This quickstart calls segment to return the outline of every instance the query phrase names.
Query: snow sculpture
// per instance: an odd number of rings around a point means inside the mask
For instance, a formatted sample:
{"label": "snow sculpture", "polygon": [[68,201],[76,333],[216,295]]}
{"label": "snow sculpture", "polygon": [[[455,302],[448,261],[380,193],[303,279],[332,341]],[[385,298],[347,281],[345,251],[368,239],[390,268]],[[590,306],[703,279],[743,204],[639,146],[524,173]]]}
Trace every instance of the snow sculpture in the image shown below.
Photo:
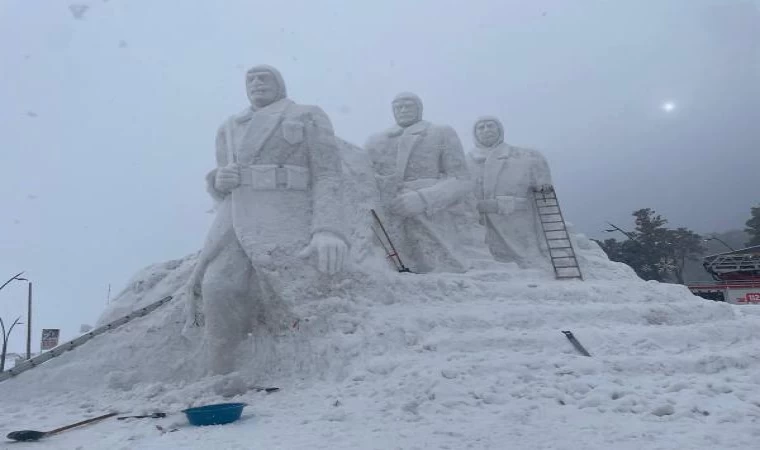
{"label": "snow sculpture", "polygon": [[245,78],[250,107],[226,120],[216,134],[216,168],[207,175],[207,190],[217,202],[216,216],[188,286],[188,326],[204,325],[211,371],[224,374],[234,369],[234,348],[258,325],[274,331],[287,325],[288,314],[276,288],[278,271],[303,265],[303,259],[313,255],[319,272],[334,274],[342,269],[347,250],[347,241],[343,230],[342,169],[338,148],[330,120],[319,107],[299,105],[288,99],[283,78],[275,68],[262,65],[249,69]]}
{"label": "snow sculpture", "polygon": [[422,119],[423,106],[419,97],[411,93],[402,93],[394,98],[392,105],[397,126],[371,137],[365,145],[370,158],[380,194],[386,226],[403,259],[413,272],[451,271],[462,272],[466,267],[457,251],[456,227],[451,212],[453,207],[464,199],[471,189],[470,177],[461,143],[452,127],[432,124]]}
{"label": "snow sculpture", "polygon": [[515,262],[522,268],[543,266],[547,263],[546,246],[538,220],[532,192],[534,188],[547,187],[551,185],[551,177],[549,167],[544,157],[538,151],[510,146],[504,142],[504,129],[502,124],[496,117],[486,116],[478,119],[474,125],[473,130],[476,147],[469,153],[469,161],[471,169],[475,175],[475,192],[481,224],[486,228],[485,241],[492,255],[496,260],[504,262]]}

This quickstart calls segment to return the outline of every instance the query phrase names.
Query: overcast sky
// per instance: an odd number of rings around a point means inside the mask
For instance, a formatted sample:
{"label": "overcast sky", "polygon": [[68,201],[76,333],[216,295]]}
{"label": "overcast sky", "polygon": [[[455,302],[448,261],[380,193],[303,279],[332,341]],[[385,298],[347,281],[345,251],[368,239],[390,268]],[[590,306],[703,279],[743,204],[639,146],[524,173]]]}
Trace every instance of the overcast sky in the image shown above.
{"label": "overcast sky", "polygon": [[[504,120],[508,143],[541,149],[549,160],[566,217],[589,236],[604,237],[605,220],[629,227],[631,211],[652,206],[676,225],[706,232],[742,227],[751,206],[760,204],[760,0],[386,0],[220,1],[91,0],[81,19],[74,18],[67,1],[0,0],[0,199],[0,282],[24,269],[36,285],[35,349],[40,327],[63,328],[63,338],[74,335],[82,323],[93,323],[105,306],[109,282],[116,294],[135,271],[151,263],[182,257],[199,249],[211,219],[203,177],[213,166],[214,132],[223,119],[246,106],[243,72],[249,66],[265,62],[281,69],[293,100],[322,106],[332,119],[338,135],[361,146],[368,135],[392,124],[390,99],[406,89],[422,96],[427,120],[454,125],[467,149],[472,147],[471,125],[478,115],[493,114]],[[19,282],[0,292],[0,317],[24,315],[25,286]],[[23,349],[23,330],[19,328],[10,348]]]}

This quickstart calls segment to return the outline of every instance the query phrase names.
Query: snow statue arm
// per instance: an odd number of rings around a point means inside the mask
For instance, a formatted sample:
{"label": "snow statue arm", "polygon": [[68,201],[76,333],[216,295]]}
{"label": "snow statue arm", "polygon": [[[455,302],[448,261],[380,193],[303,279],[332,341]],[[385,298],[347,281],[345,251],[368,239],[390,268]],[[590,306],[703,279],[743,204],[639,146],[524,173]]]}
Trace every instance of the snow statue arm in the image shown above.
{"label": "snow statue arm", "polygon": [[304,257],[315,252],[317,258],[317,268],[322,272],[332,274],[342,270],[348,247],[348,243],[343,228],[344,220],[342,194],[342,165],[332,126],[328,117],[319,107],[314,107],[305,119],[305,130],[309,154],[309,159],[312,187],[312,201],[313,209],[311,242],[301,254]]}
{"label": "snow statue arm", "polygon": [[216,157],[217,167],[209,172],[206,176],[207,191],[215,201],[219,202],[227,196],[231,190],[238,186],[240,182],[238,166],[231,165],[228,156],[230,152],[227,141],[227,135],[226,131],[230,124],[226,122],[218,129],[216,137]]}
{"label": "snow statue arm", "polygon": [[442,126],[439,146],[443,149],[440,157],[441,171],[441,180],[434,185],[418,191],[426,206],[426,213],[430,215],[440,210],[445,209],[465,197],[473,188],[471,176],[461,142],[454,129],[448,126]]}
{"label": "snow statue arm", "polygon": [[547,160],[542,154],[536,152],[533,154],[535,161],[531,168],[531,180],[532,184],[531,188],[536,188],[549,187],[553,185],[550,169]]}
{"label": "snow statue arm", "polygon": [[495,210],[491,212],[502,215],[510,215],[516,211],[525,210],[528,206],[528,199],[523,197],[507,196],[497,195],[495,199]]}
{"label": "snow statue arm", "polygon": [[526,190],[524,195],[496,195],[494,201],[485,200],[481,209],[485,212],[503,215],[510,215],[514,213],[520,213],[528,209],[533,197],[533,189],[546,189],[552,187],[551,175],[547,161],[539,152],[531,150],[523,150],[527,153],[521,158],[526,158],[529,164],[527,169],[528,173],[527,184],[523,184],[522,189]]}

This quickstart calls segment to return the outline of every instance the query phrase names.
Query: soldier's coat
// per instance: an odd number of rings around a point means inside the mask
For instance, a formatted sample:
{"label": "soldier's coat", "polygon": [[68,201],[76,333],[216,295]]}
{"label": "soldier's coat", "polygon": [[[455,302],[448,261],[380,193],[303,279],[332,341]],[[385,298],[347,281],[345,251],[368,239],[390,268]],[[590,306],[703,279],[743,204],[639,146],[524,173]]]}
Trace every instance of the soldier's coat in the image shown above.
{"label": "soldier's coat", "polygon": [[525,267],[542,266],[547,262],[546,247],[535,206],[532,189],[551,184],[551,177],[548,165],[543,155],[534,150],[519,148],[502,143],[490,150],[482,167],[483,173],[476,178],[478,185],[475,190],[480,200],[496,199],[499,206],[499,212],[484,214],[486,230],[485,241],[495,259],[507,262],[515,262]]}
{"label": "soldier's coat", "polygon": [[[246,185],[237,186],[228,196],[216,190],[214,184],[217,168],[207,174],[207,190],[218,203],[215,217],[189,285],[191,301],[199,302],[201,294],[201,286],[208,264],[228,245],[240,245],[259,274],[256,280],[266,282],[265,273],[294,264],[305,264],[297,255],[309,242],[314,232],[329,231],[344,240],[341,161],[331,124],[325,113],[319,107],[298,105],[287,99],[282,99],[256,111],[248,110],[227,119],[218,130],[216,138],[216,167],[223,167],[233,163],[242,167],[269,164],[296,166],[308,171],[308,187],[304,190],[258,190]],[[197,315],[199,309],[197,303],[194,307]]]}
{"label": "soldier's coat", "polygon": [[[406,128],[394,127],[369,139],[365,146],[370,157],[384,208],[384,213],[390,233],[407,266],[416,272],[449,271],[460,272],[466,270],[466,264],[457,250],[457,229],[450,212],[471,192],[470,175],[459,138],[451,127],[434,125],[426,121],[420,121]],[[423,198],[426,208],[422,214],[411,217],[403,217],[390,212],[390,206],[395,198],[402,194],[415,191]]]}

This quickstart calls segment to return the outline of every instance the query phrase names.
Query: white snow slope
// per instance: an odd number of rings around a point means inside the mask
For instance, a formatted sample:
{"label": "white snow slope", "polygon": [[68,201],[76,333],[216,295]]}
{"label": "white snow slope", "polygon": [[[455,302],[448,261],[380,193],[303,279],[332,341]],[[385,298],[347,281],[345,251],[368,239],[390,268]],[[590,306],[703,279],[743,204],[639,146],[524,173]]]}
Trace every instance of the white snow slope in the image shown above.
{"label": "white snow slope", "polygon": [[[0,433],[21,429],[46,430],[110,411],[128,414],[163,411],[171,414],[165,419],[110,420],[46,438],[33,447],[56,449],[427,449],[760,449],[760,352],[760,318],[758,310],[701,300],[680,286],[640,281],[627,267],[607,261],[592,244],[580,238],[582,261],[587,281],[554,281],[549,275],[482,260],[470,274],[420,275],[380,272],[372,279],[349,275],[339,282],[332,297],[305,301],[297,310],[301,324],[282,337],[253,336],[239,351],[245,367],[232,376],[203,378],[197,338],[182,337],[182,298],[177,298],[162,308],[0,385]],[[102,320],[178,291],[195,263],[195,257],[152,266],[139,273]],[[248,402],[242,420],[226,426],[191,427],[181,412],[185,407],[224,401]],[[561,333],[570,328],[594,357],[580,356]],[[247,389],[257,384],[282,387],[280,392],[266,394]]]}

